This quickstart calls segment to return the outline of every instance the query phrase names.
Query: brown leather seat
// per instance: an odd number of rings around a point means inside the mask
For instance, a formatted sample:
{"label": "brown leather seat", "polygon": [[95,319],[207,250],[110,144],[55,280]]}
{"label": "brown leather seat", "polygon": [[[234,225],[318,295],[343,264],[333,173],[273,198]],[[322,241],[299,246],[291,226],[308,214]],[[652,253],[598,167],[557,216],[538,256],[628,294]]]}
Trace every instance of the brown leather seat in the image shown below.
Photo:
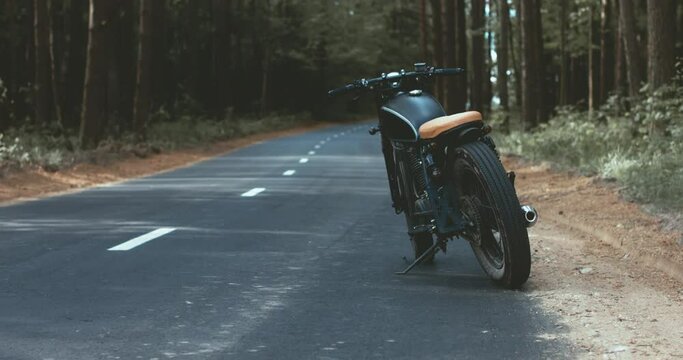
{"label": "brown leather seat", "polygon": [[476,111],[469,111],[436,118],[425,123],[419,128],[420,137],[423,139],[431,139],[436,137],[442,133],[453,128],[472,122],[482,121],[482,114]]}

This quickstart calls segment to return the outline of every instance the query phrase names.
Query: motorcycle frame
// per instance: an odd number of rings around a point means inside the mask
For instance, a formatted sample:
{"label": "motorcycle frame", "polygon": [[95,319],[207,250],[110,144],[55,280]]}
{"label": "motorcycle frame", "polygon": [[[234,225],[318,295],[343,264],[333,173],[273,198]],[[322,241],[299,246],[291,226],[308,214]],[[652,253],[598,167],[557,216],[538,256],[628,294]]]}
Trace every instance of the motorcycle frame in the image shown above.
{"label": "motorcycle frame", "polygon": [[[448,148],[453,149],[465,143],[477,140],[483,133],[479,128],[470,128],[469,131],[443,134],[435,139],[410,141],[389,139],[385,134],[381,132],[381,142],[393,205],[397,214],[405,212],[409,235],[428,232],[436,235],[440,240],[459,236],[465,232],[468,223],[463,216],[457,203],[454,199],[458,198],[456,191],[447,180],[451,175],[447,165],[452,162],[452,154],[448,154]],[[424,177],[425,191],[431,210],[426,223],[421,222],[423,214],[416,214],[415,200],[410,196],[415,188],[415,180],[418,175]],[[401,90],[397,89],[391,92],[380,93],[376,98],[376,105],[379,116],[383,104],[392,96],[398,94]],[[417,156],[421,165],[419,170],[422,174],[416,174],[407,167],[410,153]],[[436,171],[440,172],[441,182],[437,181],[431,172]]]}

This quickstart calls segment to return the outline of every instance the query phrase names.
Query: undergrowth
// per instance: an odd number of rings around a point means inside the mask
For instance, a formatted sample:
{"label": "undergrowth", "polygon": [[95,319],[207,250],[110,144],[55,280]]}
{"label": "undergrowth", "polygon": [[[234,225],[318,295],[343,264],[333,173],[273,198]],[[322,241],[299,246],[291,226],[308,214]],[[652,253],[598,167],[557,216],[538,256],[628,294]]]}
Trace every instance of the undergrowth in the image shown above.
{"label": "undergrowth", "polygon": [[504,152],[521,155],[532,160],[551,162],[554,166],[565,169],[576,169],[585,174],[593,174],[622,184],[627,194],[636,200],[652,203],[662,207],[679,210],[683,209],[683,87],[674,85],[661,88],[651,94],[644,88],[642,98],[630,101],[614,96],[600,109],[590,113],[569,107],[558,109],[557,113],[550,121],[531,133],[512,132],[508,135],[497,136],[496,141]]}
{"label": "undergrowth", "polygon": [[172,116],[162,109],[151,117],[148,127],[145,141],[138,141],[133,134],[125,133],[115,137],[109,137],[100,142],[99,147],[87,151],[79,149],[77,133],[67,131],[56,125],[37,127],[29,124],[23,127],[10,129],[0,133],[0,168],[20,168],[30,166],[38,166],[48,171],[56,171],[82,161],[95,162],[132,154],[141,158],[161,151],[209,145],[215,142],[246,136],[260,132],[275,131],[313,122],[310,114],[271,114],[264,116],[235,116],[230,114],[219,120],[203,116],[194,116],[186,114]]}

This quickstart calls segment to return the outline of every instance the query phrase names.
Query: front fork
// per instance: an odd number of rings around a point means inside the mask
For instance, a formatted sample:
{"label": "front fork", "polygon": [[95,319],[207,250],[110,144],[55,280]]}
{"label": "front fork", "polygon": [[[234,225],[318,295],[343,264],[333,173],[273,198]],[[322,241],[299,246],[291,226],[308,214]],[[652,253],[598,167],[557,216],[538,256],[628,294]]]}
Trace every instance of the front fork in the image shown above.
{"label": "front fork", "polygon": [[397,214],[400,214],[404,209],[404,205],[399,193],[396,175],[396,166],[394,158],[394,150],[391,143],[384,134],[381,134],[381,138],[382,152],[384,157],[390,190],[392,201],[392,206]]}

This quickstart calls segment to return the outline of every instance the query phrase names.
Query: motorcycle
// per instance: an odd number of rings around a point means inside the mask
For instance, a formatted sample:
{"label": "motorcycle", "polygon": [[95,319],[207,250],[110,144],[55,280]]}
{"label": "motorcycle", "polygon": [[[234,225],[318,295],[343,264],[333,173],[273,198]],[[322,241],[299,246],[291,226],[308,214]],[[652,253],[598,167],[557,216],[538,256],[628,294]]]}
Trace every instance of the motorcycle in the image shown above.
{"label": "motorcycle", "polygon": [[484,123],[480,112],[470,111],[447,115],[440,103],[427,92],[436,76],[452,76],[466,73],[462,68],[435,68],[419,62],[414,70],[382,73],[380,77],[356,80],[346,86],[327,92],[331,97],[352,92],[357,98],[366,93],[374,94],[379,124],[369,130],[370,135],[380,134],[393,208],[397,214],[404,213],[415,258],[407,268],[396,274],[406,274],[420,263],[433,261],[437,251],[446,252],[448,240],[461,239],[468,241],[484,272],[496,283],[506,288],[519,288],[529,278],[531,258],[527,228],[533,226],[539,217],[537,211],[530,205],[521,206],[514,188],[515,173],[506,172],[501,162],[493,139],[488,135],[492,128]]}

